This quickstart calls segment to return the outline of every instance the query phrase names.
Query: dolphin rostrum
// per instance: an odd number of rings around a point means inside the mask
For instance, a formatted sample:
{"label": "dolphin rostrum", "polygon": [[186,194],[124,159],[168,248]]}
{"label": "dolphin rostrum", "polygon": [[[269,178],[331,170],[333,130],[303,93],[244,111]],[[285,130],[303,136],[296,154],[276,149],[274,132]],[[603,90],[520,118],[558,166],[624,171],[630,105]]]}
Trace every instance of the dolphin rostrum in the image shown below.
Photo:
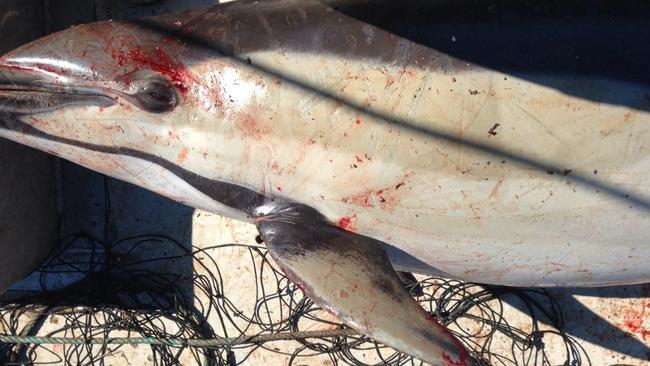
{"label": "dolphin rostrum", "polygon": [[0,59],[0,136],[29,145],[198,208],[254,223],[279,266],[310,298],[354,328],[397,349],[433,364],[460,366],[474,363],[454,336],[431,317],[405,291],[394,269],[440,274],[483,283],[520,286],[589,286],[650,281],[650,142],[650,94],[648,10],[642,1],[615,8],[606,0],[543,5],[509,1],[368,1],[267,0],[226,3],[212,8],[129,22],[104,22],[76,27],[24,46]]}

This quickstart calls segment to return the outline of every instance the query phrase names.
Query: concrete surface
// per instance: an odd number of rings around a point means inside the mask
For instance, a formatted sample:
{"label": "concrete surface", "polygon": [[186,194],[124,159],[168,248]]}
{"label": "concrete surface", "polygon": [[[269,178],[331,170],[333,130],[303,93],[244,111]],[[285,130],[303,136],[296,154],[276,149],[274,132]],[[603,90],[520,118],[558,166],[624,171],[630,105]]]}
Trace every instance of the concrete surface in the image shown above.
{"label": "concrete surface", "polygon": [[[56,183],[53,159],[41,152],[0,139],[0,294],[13,283],[28,274],[42,262],[57,243],[58,235],[58,218],[56,202]],[[41,0],[1,0],[0,5],[0,54],[44,35],[43,4]]]}

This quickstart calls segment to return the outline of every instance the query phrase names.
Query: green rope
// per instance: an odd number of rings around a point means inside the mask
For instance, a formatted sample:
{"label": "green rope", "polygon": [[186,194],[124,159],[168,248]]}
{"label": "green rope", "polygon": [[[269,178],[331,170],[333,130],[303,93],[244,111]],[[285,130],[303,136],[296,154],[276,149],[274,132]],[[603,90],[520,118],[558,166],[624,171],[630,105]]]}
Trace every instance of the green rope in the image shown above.
{"label": "green rope", "polygon": [[271,341],[292,340],[311,338],[332,337],[352,335],[360,334],[351,328],[326,330],[278,333],[232,338],[200,339],[164,338],[140,337],[89,338],[77,337],[50,337],[32,336],[0,335],[0,342],[15,344],[67,344],[72,345],[95,344],[99,345],[112,344],[137,344],[160,345],[180,347],[220,347],[247,344],[253,344]]}

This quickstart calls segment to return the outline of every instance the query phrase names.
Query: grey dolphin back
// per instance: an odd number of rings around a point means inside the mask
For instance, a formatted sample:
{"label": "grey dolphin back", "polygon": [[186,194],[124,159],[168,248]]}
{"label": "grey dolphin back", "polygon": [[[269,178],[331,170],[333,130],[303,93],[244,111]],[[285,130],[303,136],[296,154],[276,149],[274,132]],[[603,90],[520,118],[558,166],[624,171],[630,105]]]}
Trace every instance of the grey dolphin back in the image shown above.
{"label": "grey dolphin back", "polygon": [[308,295],[315,303],[338,317],[354,329],[394,348],[435,365],[445,365],[464,366],[473,364],[464,348],[455,337],[417,304],[404,287],[381,244],[373,239],[346,231],[330,224],[309,207],[288,207],[260,218],[257,223],[258,229],[272,256],[288,277]]}

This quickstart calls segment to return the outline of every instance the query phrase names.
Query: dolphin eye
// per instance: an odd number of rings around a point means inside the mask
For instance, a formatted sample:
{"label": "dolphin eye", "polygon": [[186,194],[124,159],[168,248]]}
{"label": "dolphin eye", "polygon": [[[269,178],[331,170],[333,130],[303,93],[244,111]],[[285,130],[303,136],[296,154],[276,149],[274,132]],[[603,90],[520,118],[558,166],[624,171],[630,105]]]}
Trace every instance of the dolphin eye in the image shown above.
{"label": "dolphin eye", "polygon": [[172,86],[167,82],[160,80],[149,80],[141,86],[137,92],[133,96],[139,103],[141,107],[150,112],[155,113],[163,113],[171,111],[176,107],[177,101],[177,96]]}

